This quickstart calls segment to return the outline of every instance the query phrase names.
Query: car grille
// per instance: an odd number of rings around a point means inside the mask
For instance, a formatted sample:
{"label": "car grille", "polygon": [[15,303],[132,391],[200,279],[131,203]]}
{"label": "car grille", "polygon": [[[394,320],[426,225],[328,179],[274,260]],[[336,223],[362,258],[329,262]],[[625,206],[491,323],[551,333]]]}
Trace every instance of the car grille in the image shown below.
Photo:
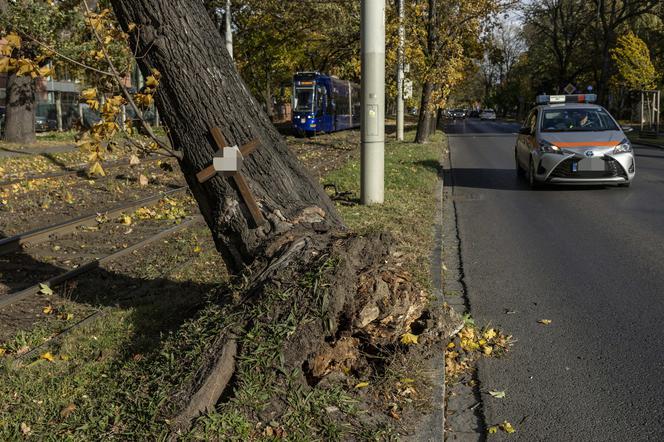
{"label": "car grille", "polygon": [[586,179],[601,178],[626,177],[626,173],[620,164],[612,158],[604,157],[605,167],[605,171],[572,171],[572,163],[579,160],[574,160],[573,158],[569,158],[560,163],[551,173],[549,177],[552,178],[577,178]]}

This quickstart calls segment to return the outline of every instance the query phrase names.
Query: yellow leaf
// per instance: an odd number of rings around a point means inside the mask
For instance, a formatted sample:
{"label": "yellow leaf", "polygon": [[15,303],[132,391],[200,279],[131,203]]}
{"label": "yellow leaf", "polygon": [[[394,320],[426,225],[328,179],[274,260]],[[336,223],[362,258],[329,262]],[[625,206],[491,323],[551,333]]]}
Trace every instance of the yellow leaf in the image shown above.
{"label": "yellow leaf", "polygon": [[24,422],[21,422],[20,426],[20,430],[22,434],[26,436],[30,435],[32,430],[31,429],[29,425]]}
{"label": "yellow leaf", "polygon": [[196,245],[194,248],[194,253],[200,253],[202,250],[200,246],[201,245]]}
{"label": "yellow leaf", "polygon": [[127,225],[127,226],[132,224],[132,220],[131,216],[127,215],[122,215],[121,220],[122,220],[122,224]]}
{"label": "yellow leaf", "polygon": [[97,92],[96,88],[91,88],[81,91],[80,95],[83,100],[93,100],[97,97]]}
{"label": "yellow leaf", "polygon": [[10,67],[10,59],[6,57],[1,57],[0,55],[0,73],[6,73],[9,71]]}
{"label": "yellow leaf", "polygon": [[52,75],[53,74],[53,70],[51,67],[47,66],[44,66],[40,68],[39,67],[38,72],[40,77],[47,77]]}
{"label": "yellow leaf", "polygon": [[356,389],[360,389],[365,388],[369,386],[369,382],[361,382],[357,384],[356,384],[354,388]]}
{"label": "yellow leaf", "polygon": [[47,314],[51,314],[53,311],[53,310],[52,306],[49,305],[43,308],[43,313],[49,315]]}
{"label": "yellow leaf", "polygon": [[399,381],[406,384],[414,383],[415,381],[414,379],[410,378],[404,378]]}
{"label": "yellow leaf", "polygon": [[40,359],[46,360],[50,362],[52,362],[56,359],[55,358],[50,352],[46,352],[40,356]]}
{"label": "yellow leaf", "polygon": [[32,72],[34,70],[34,66],[31,60],[25,59],[21,59],[17,60],[18,69],[16,71],[16,75],[18,76],[22,76]]}
{"label": "yellow leaf", "polygon": [[147,77],[145,81],[145,85],[152,88],[156,88],[158,86],[159,82],[153,75],[151,75]]}
{"label": "yellow leaf", "polygon": [[488,340],[492,339],[497,336],[497,334],[493,328],[487,330],[483,333],[483,337]]}
{"label": "yellow leaf", "polygon": [[490,355],[492,352],[492,347],[486,345],[481,347],[482,351],[485,355]]}
{"label": "yellow leaf", "polygon": [[410,333],[406,333],[402,335],[400,340],[402,344],[410,345],[413,344],[418,344],[418,336],[414,335]]}
{"label": "yellow leaf", "polygon": [[53,295],[53,290],[47,284],[41,283],[39,284],[40,288],[40,293],[41,293],[48,296]]}
{"label": "yellow leaf", "polygon": [[488,427],[487,431],[489,434],[493,434],[497,433],[498,429],[498,427],[496,426],[491,426],[489,427]]}
{"label": "yellow leaf", "polygon": [[132,31],[136,28],[136,24],[132,22],[128,23],[127,27],[128,31]]}
{"label": "yellow leaf", "polygon": [[90,169],[90,174],[100,175],[101,176],[105,176],[105,173],[100,163],[99,162],[95,162]]}
{"label": "yellow leaf", "polygon": [[148,178],[145,175],[141,174],[139,176],[139,185],[142,187],[147,186],[149,182]]}
{"label": "yellow leaf", "polygon": [[450,342],[449,344],[448,342],[447,348],[450,349],[454,348],[455,347],[455,343],[454,342]]}
{"label": "yellow leaf", "polygon": [[4,348],[0,348],[0,357],[4,356],[6,352],[6,349]]}
{"label": "yellow leaf", "polygon": [[69,321],[73,319],[74,317],[73,313],[67,313],[64,319],[67,321]]}
{"label": "yellow leaf", "polygon": [[500,424],[500,428],[507,433],[513,433],[516,431],[513,427],[512,424],[507,421],[504,421],[504,422]]}
{"label": "yellow leaf", "polygon": [[552,323],[552,320],[548,319],[541,319],[537,321],[537,322],[544,325],[548,325]]}
{"label": "yellow leaf", "polygon": [[19,48],[21,44],[21,37],[14,33],[11,33],[7,35],[3,38],[6,40],[8,46],[15,48]]}
{"label": "yellow leaf", "polygon": [[132,166],[140,164],[140,160],[137,155],[133,154],[130,156],[129,163]]}

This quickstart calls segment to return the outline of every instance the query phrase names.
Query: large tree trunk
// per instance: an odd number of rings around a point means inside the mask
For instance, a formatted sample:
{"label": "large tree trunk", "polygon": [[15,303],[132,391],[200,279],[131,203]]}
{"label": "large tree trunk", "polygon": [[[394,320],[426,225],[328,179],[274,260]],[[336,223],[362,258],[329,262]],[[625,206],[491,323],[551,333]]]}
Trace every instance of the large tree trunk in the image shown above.
{"label": "large tree trunk", "polygon": [[431,134],[431,120],[434,118],[429,108],[430,106],[430,100],[435,86],[430,81],[426,81],[423,86],[417,130],[415,142],[422,144],[426,142]]}
{"label": "large tree trunk", "polygon": [[31,76],[16,76],[16,74],[11,74],[8,79],[7,90],[6,122],[5,127],[5,140],[9,142],[22,143],[27,143],[34,142],[36,138],[35,133],[35,112],[36,108],[35,97],[35,83]]}
{"label": "large tree trunk", "polygon": [[[303,386],[314,385],[330,372],[338,349],[351,356],[350,367],[372,367],[368,357],[359,348],[392,349],[397,348],[399,337],[410,330],[410,324],[421,319],[428,297],[402,270],[391,252],[389,236],[375,234],[357,238],[346,230],[330,199],[294,156],[240,78],[219,34],[200,0],[111,0],[121,26],[127,31],[129,22],[138,26],[131,36],[144,75],[156,68],[162,75],[155,102],[168,129],[173,146],[183,153],[180,166],[210,228],[217,246],[231,271],[238,272],[249,266],[241,292],[227,297],[229,313],[223,317],[239,318],[231,326],[222,328],[192,369],[195,375],[184,380],[172,397],[173,407],[166,407],[164,414],[172,426],[171,440],[176,440],[200,413],[213,409],[233,376],[234,358],[243,353],[242,336],[256,318],[248,317],[243,307],[267,302],[269,294],[282,293],[278,306],[270,309],[270,322],[287,317],[301,318],[307,312],[322,312],[300,323],[284,342],[281,354],[282,373],[296,373],[298,380],[277,373],[275,379],[284,389],[293,383]],[[216,150],[209,131],[219,126],[228,143],[241,145],[255,138],[260,139],[260,146],[244,163],[241,172],[247,179],[267,223],[257,228],[249,221],[247,209],[232,181],[220,175],[200,185],[195,174],[209,165]],[[305,275],[318,274],[332,265],[329,276],[319,286],[329,288],[322,297],[320,290],[302,283]]]}
{"label": "large tree trunk", "polygon": [[[214,238],[217,247],[231,271],[238,271],[252,263],[272,237],[286,229],[304,212],[311,214],[318,211],[324,216],[316,226],[317,230],[342,227],[342,222],[332,203],[323,190],[288,149],[285,143],[241,79],[225,47],[223,38],[209,17],[202,2],[195,0],[113,0],[112,4],[121,26],[128,32],[128,23],[137,23],[137,30],[130,33],[132,45],[137,46],[136,52],[143,55],[138,62],[144,75],[148,75],[151,69],[157,69],[163,76],[155,99],[160,115],[169,130],[173,146],[184,153],[180,166]],[[214,127],[219,127],[230,145],[242,145],[257,137],[261,146],[245,160],[241,172],[246,178],[264,216],[269,222],[257,228],[249,221],[247,208],[231,180],[219,175],[200,185],[194,175],[211,164],[216,149],[209,131]]]}

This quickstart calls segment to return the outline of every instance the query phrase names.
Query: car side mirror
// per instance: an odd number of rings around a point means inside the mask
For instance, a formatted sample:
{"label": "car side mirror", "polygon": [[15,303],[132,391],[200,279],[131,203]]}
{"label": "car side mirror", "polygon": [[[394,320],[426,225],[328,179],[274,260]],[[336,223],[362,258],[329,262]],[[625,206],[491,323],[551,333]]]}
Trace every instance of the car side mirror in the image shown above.
{"label": "car side mirror", "polygon": [[621,126],[622,131],[626,133],[632,132],[634,129],[632,127],[628,126]]}
{"label": "car side mirror", "polygon": [[519,129],[519,134],[526,135],[531,135],[531,131],[529,127],[523,127]]}

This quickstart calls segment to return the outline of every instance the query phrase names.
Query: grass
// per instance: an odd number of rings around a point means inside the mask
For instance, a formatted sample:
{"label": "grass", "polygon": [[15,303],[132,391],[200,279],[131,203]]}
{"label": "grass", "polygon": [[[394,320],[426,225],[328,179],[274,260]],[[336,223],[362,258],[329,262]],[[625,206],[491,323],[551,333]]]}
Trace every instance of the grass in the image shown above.
{"label": "grass", "polygon": [[[360,233],[388,230],[392,233],[397,241],[400,252],[404,253],[412,265],[409,269],[423,285],[429,286],[429,260],[433,235],[432,226],[435,208],[433,191],[437,180],[442,141],[442,134],[437,133],[428,144],[420,145],[413,142],[415,132],[406,132],[406,143],[391,142],[386,144],[385,163],[385,202],[381,205],[366,206],[362,205],[337,205],[348,226]],[[359,199],[360,186],[359,179],[360,167],[359,160],[349,162],[344,168],[327,175],[322,183],[334,183],[340,191],[351,191],[354,199]]]}
{"label": "grass", "polygon": [[[184,284],[179,292],[157,293],[153,302],[131,307],[107,306],[105,316],[84,328],[74,331],[56,345],[49,347],[53,360],[38,358],[21,366],[13,366],[11,355],[0,356],[0,440],[18,440],[29,436],[36,440],[159,440],[166,435],[170,395],[183,381],[191,377],[213,338],[237,324],[226,308],[215,303],[207,303],[192,319],[172,321],[171,314],[187,307],[185,284],[210,284],[209,296],[213,298],[224,283],[218,254],[209,246],[191,264],[170,278]],[[366,412],[358,407],[355,390],[340,387],[309,389],[295,382],[297,372],[283,369],[280,357],[283,341],[302,324],[315,319],[320,312],[302,311],[294,292],[274,292],[248,308],[246,314],[254,319],[248,332],[240,338],[241,357],[238,361],[235,388],[232,397],[213,412],[201,418],[187,438],[195,440],[245,440],[252,438],[299,440],[344,440],[350,437],[363,440],[386,440],[394,437],[391,429],[366,419]],[[393,232],[410,271],[428,286],[435,188],[442,137],[438,134],[429,145],[418,145],[411,142],[415,134],[409,131],[407,143],[389,143],[386,147],[386,202],[380,206],[337,205],[349,226],[361,233],[384,229]],[[159,276],[171,260],[179,260],[208,234],[204,228],[169,242],[168,253],[154,258],[159,264],[136,269],[136,280],[140,285]],[[333,182],[341,189],[359,194],[359,161],[355,160],[325,177],[324,182]],[[30,332],[17,335],[13,341],[0,344],[5,350],[34,345],[54,331],[39,327]],[[274,422],[262,415],[275,396],[283,410],[281,422]],[[326,263],[319,271],[305,277],[300,284],[314,286],[325,270]],[[391,381],[405,377],[404,373],[392,370],[385,374]],[[287,383],[274,383],[278,373]]]}

